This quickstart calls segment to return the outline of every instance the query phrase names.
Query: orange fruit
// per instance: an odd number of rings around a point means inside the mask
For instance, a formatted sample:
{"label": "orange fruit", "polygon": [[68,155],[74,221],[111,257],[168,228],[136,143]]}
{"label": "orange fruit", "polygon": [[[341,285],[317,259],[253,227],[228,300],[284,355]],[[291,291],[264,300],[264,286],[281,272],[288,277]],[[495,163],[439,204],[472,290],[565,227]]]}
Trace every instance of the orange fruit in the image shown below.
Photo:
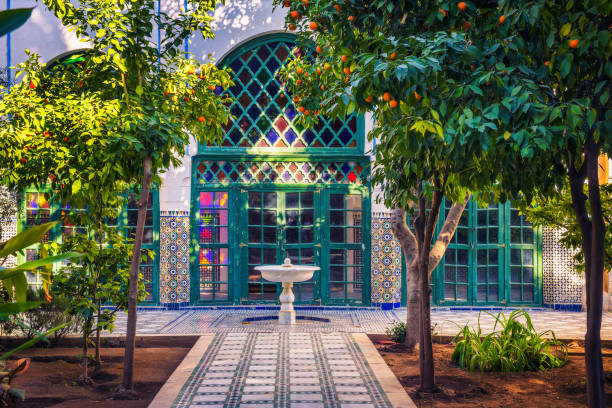
{"label": "orange fruit", "polygon": [[322,84],[320,88],[323,92],[325,90],[325,86],[323,85]]}
{"label": "orange fruit", "polygon": [[470,68],[473,73],[475,70],[475,66],[474,65],[470,65]]}
{"label": "orange fruit", "polygon": [[309,4],[309,0],[302,0],[302,4],[303,6],[307,6]]}
{"label": "orange fruit", "polygon": [[199,116],[198,119],[199,122],[204,122],[205,120],[204,116]]}
{"label": "orange fruit", "polygon": [[447,13],[444,9],[440,8],[439,11],[439,12],[443,14],[444,17],[446,17]]}
{"label": "orange fruit", "polygon": [[318,75],[321,75],[322,74],[322,70],[319,68],[317,68],[316,71]]}
{"label": "orange fruit", "polygon": [[315,115],[319,115],[320,113],[319,109],[318,111],[317,109],[314,113]]}
{"label": "orange fruit", "polygon": [[50,137],[51,135],[52,134],[48,131],[44,131],[43,134],[44,137]]}
{"label": "orange fruit", "polygon": [[346,61],[348,57],[347,55],[342,55],[341,60],[342,62],[346,62]]}
{"label": "orange fruit", "polygon": [[578,39],[574,39],[569,42],[570,49],[571,48],[577,49],[576,48],[578,47],[579,41]]}
{"label": "orange fruit", "polygon": [[30,82],[29,87],[31,89],[35,89],[36,87],[36,85],[32,82]]}
{"label": "orange fruit", "polygon": [[295,31],[297,27],[293,24],[291,24],[290,23],[289,28],[291,31]]}
{"label": "orange fruit", "polygon": [[414,95],[416,100],[420,100],[421,98],[421,97],[415,90]]}
{"label": "orange fruit", "polygon": [[22,164],[26,164],[28,160],[27,158],[21,158],[20,161]]}
{"label": "orange fruit", "polygon": [[543,64],[547,67],[549,67],[550,63],[550,61],[547,61]]}
{"label": "orange fruit", "polygon": [[467,21],[463,23],[462,27],[465,31],[466,30],[470,29],[472,25],[471,22]]}
{"label": "orange fruit", "polygon": [[457,6],[459,9],[459,10],[463,11],[467,8],[467,4],[464,2],[459,2],[457,5]]}
{"label": "orange fruit", "polygon": [[306,76],[304,77],[309,77],[309,73],[307,72],[303,74]]}
{"label": "orange fruit", "polygon": [[303,113],[305,110],[306,109],[302,106],[301,105],[298,109],[299,111]]}
{"label": "orange fruit", "polygon": [[300,74],[304,73],[303,72],[303,69],[300,67],[297,68],[297,73]]}
{"label": "orange fruit", "polygon": [[214,91],[216,87],[214,87],[216,86],[211,84],[209,87],[210,92],[211,91]]}
{"label": "orange fruit", "polygon": [[337,12],[340,13],[341,11],[341,6],[337,4],[334,5],[334,6]]}
{"label": "orange fruit", "polygon": [[389,101],[389,106],[392,108],[396,108],[398,106],[398,102],[396,100],[393,100]]}
{"label": "orange fruit", "polygon": [[503,15],[499,17],[499,23],[502,24],[504,23],[506,18],[505,15]]}
{"label": "orange fruit", "polygon": [[352,16],[352,15],[348,17],[348,21],[353,21],[355,20],[355,16]]}
{"label": "orange fruit", "polygon": [[195,91],[194,89],[191,89],[190,92],[192,95],[196,92]]}
{"label": "orange fruit", "polygon": [[350,75],[351,71],[350,73],[350,69],[349,67],[345,67],[344,70],[343,70],[346,75]]}
{"label": "orange fruit", "polygon": [[67,136],[66,138],[65,136],[63,139],[64,142],[67,142],[68,140]]}
{"label": "orange fruit", "polygon": [[302,83],[302,82],[299,78],[296,82],[296,83],[298,86],[303,84]]}
{"label": "orange fruit", "polygon": [[307,117],[310,113],[310,111],[309,110],[305,110],[304,113]]}
{"label": "orange fruit", "polygon": [[284,7],[290,7],[290,3],[289,0],[285,0],[284,3]]}
{"label": "orange fruit", "polygon": [[309,28],[313,31],[317,30],[318,29],[318,25],[315,21],[309,23]]}
{"label": "orange fruit", "polygon": [[370,95],[364,98],[367,103],[371,103],[373,100],[373,96]]}
{"label": "orange fruit", "polygon": [[323,51],[322,47],[319,45],[316,47],[316,51],[319,53],[322,53]]}
{"label": "orange fruit", "polygon": [[290,13],[291,18],[295,19],[299,17],[300,15],[300,13],[298,11],[294,10]]}
{"label": "orange fruit", "polygon": [[396,52],[392,52],[390,55],[390,59],[393,60],[395,60],[397,56]]}
{"label": "orange fruit", "polygon": [[331,67],[329,63],[325,63],[324,65],[324,69],[327,70],[329,70]]}
{"label": "orange fruit", "polygon": [[383,95],[383,100],[385,101],[389,101],[391,100],[391,96],[389,92],[385,92]]}

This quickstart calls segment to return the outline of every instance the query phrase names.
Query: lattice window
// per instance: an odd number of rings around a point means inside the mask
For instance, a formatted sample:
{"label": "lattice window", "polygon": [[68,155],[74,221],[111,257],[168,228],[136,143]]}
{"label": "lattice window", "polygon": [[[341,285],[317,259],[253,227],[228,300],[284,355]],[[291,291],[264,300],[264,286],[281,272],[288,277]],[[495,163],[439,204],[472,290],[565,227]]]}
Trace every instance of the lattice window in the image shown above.
{"label": "lattice window", "polygon": [[[225,64],[233,71],[234,86],[224,91],[235,100],[230,111],[236,117],[224,127],[226,135],[222,142],[221,147],[256,148],[357,148],[357,119],[354,114],[345,121],[322,118],[314,128],[304,128],[296,123],[298,112],[292,101],[292,97],[278,78],[279,69],[302,52],[291,41],[273,41],[253,46]],[[224,92],[219,87],[217,93]]]}
{"label": "lattice window", "polygon": [[235,182],[248,184],[266,182],[291,184],[296,183],[354,184],[362,184],[364,180],[360,179],[365,169],[361,163],[353,161],[349,162],[300,162],[296,161],[280,162],[241,162],[219,161],[201,161],[197,167],[197,178],[201,184],[215,183],[226,184]]}

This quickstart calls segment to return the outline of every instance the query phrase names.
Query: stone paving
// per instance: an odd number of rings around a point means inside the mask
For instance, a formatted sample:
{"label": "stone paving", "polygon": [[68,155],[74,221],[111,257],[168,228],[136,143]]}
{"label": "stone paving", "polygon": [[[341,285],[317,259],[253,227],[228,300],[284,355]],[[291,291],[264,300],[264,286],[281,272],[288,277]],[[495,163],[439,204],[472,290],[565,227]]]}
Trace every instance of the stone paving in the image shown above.
{"label": "stone paving", "polygon": [[[275,315],[276,310],[252,310],[241,308],[211,309],[197,309],[158,311],[139,310],[137,332],[142,335],[151,334],[181,335],[211,333],[237,333],[288,332],[324,333],[349,332],[382,333],[396,321],[404,321],[406,314],[405,308],[386,311],[372,308],[339,309],[329,308],[310,310],[297,310],[298,315],[329,318],[330,322],[322,322],[302,320],[294,327],[279,326],[273,319],[247,323],[242,322],[248,317],[259,317]],[[586,312],[565,312],[542,309],[527,310],[537,331],[553,330],[558,338],[569,339],[583,339],[586,328]],[[485,312],[473,310],[454,310],[436,307],[432,312],[432,322],[435,334],[447,336],[455,335],[459,331],[459,327],[468,324],[476,326],[480,315],[480,324],[483,332],[489,332],[493,330],[495,319]],[[612,340],[612,314],[604,313],[601,331],[602,339]],[[120,335],[125,332],[126,314],[118,314],[114,334]],[[506,309],[502,312],[508,315],[512,310]],[[489,313],[498,314],[499,310],[493,310]]]}
{"label": "stone paving", "polygon": [[348,333],[219,333],[214,337],[200,361],[172,404],[171,408],[214,407],[235,407],[348,408],[382,408],[393,407],[353,337]]}

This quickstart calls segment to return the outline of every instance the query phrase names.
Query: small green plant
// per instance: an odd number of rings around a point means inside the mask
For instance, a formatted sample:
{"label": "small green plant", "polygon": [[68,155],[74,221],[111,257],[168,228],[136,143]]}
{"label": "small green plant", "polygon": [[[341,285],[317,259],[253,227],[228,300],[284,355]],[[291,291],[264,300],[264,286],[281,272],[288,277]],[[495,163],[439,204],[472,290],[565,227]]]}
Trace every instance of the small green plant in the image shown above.
{"label": "small green plant", "polygon": [[399,343],[403,343],[405,339],[406,335],[406,322],[400,322],[393,320],[391,327],[386,329],[386,333],[393,342]]}
{"label": "small green plant", "polygon": [[[557,339],[553,331],[549,330],[539,333],[535,330],[528,313],[522,310],[515,310],[507,318],[502,312],[496,316],[490,313],[485,312],[496,319],[493,332],[484,337],[480,325],[480,314],[478,321],[477,329],[473,329],[469,325],[465,325],[455,337],[456,346],[451,359],[461,367],[470,371],[499,371],[506,372],[535,371],[561,367],[567,362],[567,346]],[[525,323],[520,322],[519,317],[524,317]],[[495,331],[499,324],[501,330]]]}

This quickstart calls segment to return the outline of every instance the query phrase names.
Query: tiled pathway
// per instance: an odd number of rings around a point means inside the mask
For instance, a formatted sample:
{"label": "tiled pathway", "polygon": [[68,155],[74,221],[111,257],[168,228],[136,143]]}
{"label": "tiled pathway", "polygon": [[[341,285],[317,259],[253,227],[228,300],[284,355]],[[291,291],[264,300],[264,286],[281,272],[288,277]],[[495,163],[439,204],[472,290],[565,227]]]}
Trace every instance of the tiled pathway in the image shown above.
{"label": "tiled pathway", "polygon": [[[189,377],[169,406],[173,408],[211,407],[290,408],[382,408],[400,407],[409,408],[414,406],[405,394],[398,399],[398,393],[391,391],[393,403],[385,392],[393,389],[383,377],[378,377],[369,364],[371,355],[364,355],[354,336],[366,337],[360,334],[338,333],[222,333],[214,336]],[[152,406],[163,406],[163,402],[157,397]],[[382,386],[377,378],[382,378],[387,386]]]}
{"label": "tiled pathway", "polygon": [[[172,311],[139,311],[137,334],[168,334],[172,335],[214,333],[281,332],[293,332],[297,331],[311,333],[351,332],[382,333],[396,321],[404,321],[406,317],[405,308],[388,311],[373,308],[345,309],[297,310],[298,315],[330,318],[330,323],[307,321],[300,321],[297,327],[282,327],[277,325],[275,321],[269,320],[244,324],[243,320],[248,317],[269,316],[278,313],[273,310],[250,310],[242,308],[218,309],[213,308]],[[528,310],[536,330],[542,331],[553,329],[557,337],[567,339],[580,339],[584,337],[586,326],[586,314],[582,312],[563,312],[544,309]],[[467,324],[477,326],[480,312],[476,311],[436,308],[432,313],[432,324],[437,335],[455,335],[459,330],[459,326]],[[606,312],[603,317],[601,333],[603,339],[612,340],[612,314]],[[479,320],[484,333],[493,330],[494,319],[483,311]],[[117,318],[115,334],[122,334],[125,330],[125,314],[119,314]],[[507,315],[512,311],[507,309],[503,311]]]}

